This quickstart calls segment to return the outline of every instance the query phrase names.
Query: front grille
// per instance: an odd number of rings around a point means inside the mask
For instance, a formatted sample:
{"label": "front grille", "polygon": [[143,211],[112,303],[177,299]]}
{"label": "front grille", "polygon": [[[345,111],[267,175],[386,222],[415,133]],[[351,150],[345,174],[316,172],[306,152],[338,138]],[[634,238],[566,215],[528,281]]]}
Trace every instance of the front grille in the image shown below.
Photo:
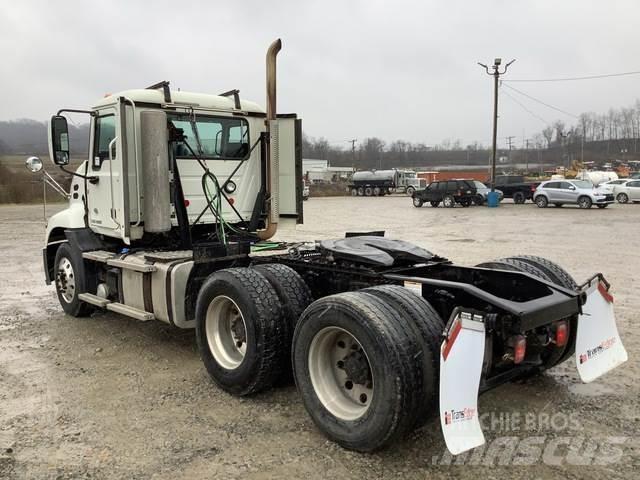
{"label": "front grille", "polygon": [[614,195],[612,194],[607,194],[605,197],[605,201],[613,201],[614,199]]}

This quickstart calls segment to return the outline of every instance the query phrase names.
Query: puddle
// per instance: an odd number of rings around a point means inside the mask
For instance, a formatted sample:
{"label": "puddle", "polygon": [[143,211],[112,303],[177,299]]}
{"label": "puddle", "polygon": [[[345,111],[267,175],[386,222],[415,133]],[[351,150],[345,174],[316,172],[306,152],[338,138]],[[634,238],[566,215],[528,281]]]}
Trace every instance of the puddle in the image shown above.
{"label": "puddle", "polygon": [[593,383],[587,384],[577,383],[579,384],[573,384],[568,387],[570,392],[577,395],[588,396],[597,396],[617,394],[613,388],[600,384]]}

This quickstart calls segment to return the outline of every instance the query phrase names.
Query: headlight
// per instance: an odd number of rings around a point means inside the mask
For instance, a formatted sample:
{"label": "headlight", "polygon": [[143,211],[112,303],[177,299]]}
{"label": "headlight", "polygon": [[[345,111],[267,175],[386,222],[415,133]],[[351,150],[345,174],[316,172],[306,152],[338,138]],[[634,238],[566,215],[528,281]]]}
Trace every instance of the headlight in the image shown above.
{"label": "headlight", "polygon": [[224,189],[227,194],[233,194],[236,190],[237,187],[234,181],[228,180],[224,185]]}

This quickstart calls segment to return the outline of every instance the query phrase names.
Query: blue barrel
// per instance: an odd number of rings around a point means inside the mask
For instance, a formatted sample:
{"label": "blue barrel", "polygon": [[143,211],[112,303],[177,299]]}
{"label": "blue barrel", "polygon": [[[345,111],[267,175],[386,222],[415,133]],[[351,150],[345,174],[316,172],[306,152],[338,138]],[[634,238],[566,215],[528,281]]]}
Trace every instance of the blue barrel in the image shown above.
{"label": "blue barrel", "polygon": [[495,191],[487,193],[487,206],[490,207],[494,208],[499,206],[499,193]]}

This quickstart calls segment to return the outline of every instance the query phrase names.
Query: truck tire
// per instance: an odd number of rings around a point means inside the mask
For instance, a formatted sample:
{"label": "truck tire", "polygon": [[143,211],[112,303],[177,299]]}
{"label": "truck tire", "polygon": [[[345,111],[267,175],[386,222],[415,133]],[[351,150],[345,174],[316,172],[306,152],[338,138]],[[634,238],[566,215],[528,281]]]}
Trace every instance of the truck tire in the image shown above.
{"label": "truck tire", "polygon": [[373,189],[370,187],[365,187],[364,191],[364,195],[369,197],[372,196],[373,192]]}
{"label": "truck tire", "polygon": [[579,208],[584,209],[590,209],[592,206],[593,202],[590,197],[584,195],[578,198],[578,204]]}
{"label": "truck tire", "polygon": [[282,306],[275,290],[263,275],[249,268],[230,268],[215,272],[204,282],[198,294],[196,305],[196,338],[201,357],[209,374],[215,383],[227,392],[236,395],[247,395],[269,388],[282,374],[283,358],[290,348],[286,341],[286,324],[283,320]]}
{"label": "truck tire", "polygon": [[357,196],[358,194],[358,192],[356,188],[351,188],[350,190],[351,196]]}
{"label": "truck tire", "polygon": [[384,285],[361,290],[375,296],[392,306],[414,329],[415,335],[420,341],[422,348],[422,382],[414,387],[421,392],[420,396],[423,400],[419,406],[416,414],[414,427],[419,427],[425,424],[427,420],[437,415],[439,394],[439,358],[443,332],[445,326],[441,317],[423,297],[403,287],[396,285]]}
{"label": "truck tire", "polygon": [[388,445],[408,432],[413,426],[417,408],[422,400],[414,386],[420,383],[422,350],[412,328],[404,321],[398,312],[371,294],[360,292],[348,292],[326,297],[316,301],[305,310],[294,334],[293,345],[293,364],[296,383],[306,409],[319,429],[329,438],[346,448],[364,452],[370,452]]}
{"label": "truck tire", "polygon": [[503,258],[492,261],[486,262],[476,265],[476,267],[496,269],[520,272],[526,273],[540,278],[546,281],[552,282],[552,279],[541,269],[529,263],[519,259],[511,258]]}
{"label": "truck tire", "polygon": [[579,287],[571,275],[565,270],[557,264],[542,257],[526,255],[518,255],[520,256],[508,257],[517,260],[527,262],[546,273],[552,282],[571,290],[577,291]]}
{"label": "truck tire", "polygon": [[482,206],[484,203],[484,198],[480,193],[473,198],[473,202],[475,205]]}
{"label": "truck tire", "polygon": [[406,195],[409,196],[413,196],[413,195],[415,192],[415,188],[412,186],[408,186],[406,190]]}
{"label": "truck tire", "polygon": [[[542,257],[522,255],[522,256],[510,257],[527,262],[535,266],[540,270],[544,271],[551,280],[551,282],[573,291],[578,291],[579,287],[574,279],[566,270],[555,263]],[[547,358],[545,368],[550,368],[564,362],[575,353],[575,340],[577,332],[577,324],[578,318],[575,316],[569,319],[569,327],[567,347],[562,353],[558,353],[554,358]]]}
{"label": "truck tire", "polygon": [[518,191],[513,194],[513,200],[515,204],[523,204],[526,202],[526,198],[524,193],[520,191]]}
{"label": "truck tire", "polygon": [[359,187],[358,186],[357,191],[358,196],[363,196],[364,194],[364,189],[363,187]]}
{"label": "truck tire", "polygon": [[454,207],[456,202],[455,201],[454,197],[450,195],[445,195],[442,200],[443,206],[446,208],[452,208]]}
{"label": "truck tire", "polygon": [[381,196],[381,189],[378,187],[374,187],[373,190],[373,196]]}
{"label": "truck tire", "polygon": [[250,267],[263,275],[275,290],[282,305],[284,315],[289,331],[288,342],[289,344],[299,318],[302,313],[313,301],[310,289],[300,275],[293,269],[285,265],[275,264],[261,264]]}
{"label": "truck tire", "polygon": [[79,299],[78,295],[82,293],[95,293],[96,287],[96,277],[91,268],[84,260],[80,251],[67,242],[60,245],[56,252],[54,263],[54,282],[58,299],[65,313],[75,317],[84,317],[89,315],[93,311],[93,307]]}
{"label": "truck tire", "polygon": [[[575,282],[569,274],[556,264],[543,258],[534,256],[518,256],[514,257],[503,258],[496,261],[478,265],[487,268],[497,268],[528,273],[544,280],[564,287],[573,290],[577,289]],[[569,337],[566,347],[558,349],[552,346],[547,347],[541,354],[541,358],[543,363],[541,367],[531,372],[528,376],[534,375],[542,371],[550,368],[566,360],[575,351],[568,346],[575,345],[575,338],[577,326],[577,317],[573,317],[569,323]]]}
{"label": "truck tire", "polygon": [[413,197],[413,206],[417,208],[418,208],[422,207],[424,203],[422,199],[418,197]]}

